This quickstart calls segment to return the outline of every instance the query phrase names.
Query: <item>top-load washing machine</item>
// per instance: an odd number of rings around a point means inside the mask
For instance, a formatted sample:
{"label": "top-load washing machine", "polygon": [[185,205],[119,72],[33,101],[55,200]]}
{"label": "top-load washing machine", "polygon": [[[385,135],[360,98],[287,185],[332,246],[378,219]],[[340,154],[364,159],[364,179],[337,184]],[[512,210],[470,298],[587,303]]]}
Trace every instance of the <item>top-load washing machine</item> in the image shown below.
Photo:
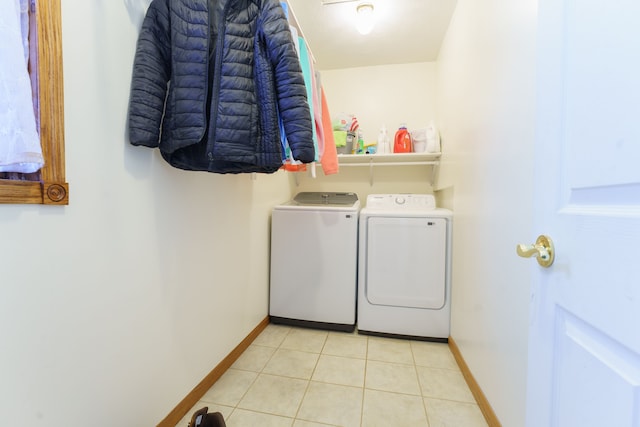
{"label": "top-load washing machine", "polygon": [[452,211],[437,208],[432,194],[374,194],[368,196],[366,206],[360,212],[359,235],[358,314],[357,326],[360,333],[379,335],[390,335],[440,341],[448,340],[450,328],[451,284],[451,253]]}
{"label": "top-load washing machine", "polygon": [[357,276],[358,214],[360,209],[360,202],[356,193],[318,192],[301,192],[290,201],[274,208],[272,212],[270,291],[269,315],[272,322],[327,329],[350,331],[355,330],[356,314]]}

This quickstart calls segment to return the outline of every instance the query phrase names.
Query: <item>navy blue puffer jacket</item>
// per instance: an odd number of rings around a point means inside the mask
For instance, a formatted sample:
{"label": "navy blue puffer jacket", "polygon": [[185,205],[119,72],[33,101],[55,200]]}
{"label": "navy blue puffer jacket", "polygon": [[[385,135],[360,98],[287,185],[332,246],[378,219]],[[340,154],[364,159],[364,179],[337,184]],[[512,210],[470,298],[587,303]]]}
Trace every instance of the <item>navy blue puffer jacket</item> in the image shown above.
{"label": "navy blue puffer jacket", "polygon": [[280,116],[294,158],[305,163],[312,162],[315,154],[312,138],[312,123],[299,61],[284,13],[278,0],[153,0],[148,9],[138,41],[134,65],[129,110],[129,136],[131,144],[159,148],[164,159],[174,166],[182,169],[226,173],[253,172],[275,172],[283,164],[279,122]]}

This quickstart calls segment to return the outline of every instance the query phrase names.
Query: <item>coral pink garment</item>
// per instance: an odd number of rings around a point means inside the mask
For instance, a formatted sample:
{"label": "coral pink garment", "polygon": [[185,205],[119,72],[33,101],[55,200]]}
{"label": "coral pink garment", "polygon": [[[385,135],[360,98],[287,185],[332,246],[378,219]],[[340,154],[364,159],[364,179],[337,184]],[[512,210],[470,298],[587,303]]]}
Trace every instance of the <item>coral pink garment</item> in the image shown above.
{"label": "coral pink garment", "polygon": [[312,62],[311,67],[312,93],[312,98],[314,119],[314,123],[316,131],[317,143],[317,159],[321,159],[324,153],[325,146],[325,142],[323,133],[322,120],[323,115],[318,86],[315,70],[314,70]]}
{"label": "coral pink garment", "polygon": [[325,175],[337,174],[339,171],[339,165],[337,155],[337,151],[334,138],[330,112],[329,112],[327,100],[323,89],[321,89],[322,118],[322,122],[324,141],[324,152],[321,161],[322,168]]}
{"label": "coral pink garment", "polygon": [[303,172],[307,170],[306,164],[296,164],[286,163],[280,168],[283,170],[290,172]]}

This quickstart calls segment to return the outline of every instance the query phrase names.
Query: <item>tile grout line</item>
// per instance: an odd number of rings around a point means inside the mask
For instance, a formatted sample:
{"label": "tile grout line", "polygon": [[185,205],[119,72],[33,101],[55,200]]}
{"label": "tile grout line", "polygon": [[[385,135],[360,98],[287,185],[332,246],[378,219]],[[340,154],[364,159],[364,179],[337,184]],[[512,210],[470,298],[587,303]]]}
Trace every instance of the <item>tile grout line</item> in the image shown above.
{"label": "tile grout line", "polygon": [[366,384],[367,376],[367,372],[369,360],[369,345],[370,341],[368,336],[364,336],[366,337],[366,341],[365,362],[364,375],[362,387],[362,397],[361,410],[360,423],[360,427],[363,427],[364,420],[365,402]]}
{"label": "tile grout line", "polygon": [[418,365],[416,359],[416,355],[414,350],[414,346],[412,342],[409,343],[410,349],[412,355],[413,363],[414,370],[418,384],[420,393],[420,397],[427,425],[426,427],[430,426],[428,410],[427,410],[425,398],[423,391],[422,384],[418,370]]}
{"label": "tile grout line", "polygon": [[275,351],[269,358],[269,359],[257,374],[251,383],[246,389],[242,395],[238,400],[233,407],[233,409],[230,414],[229,417],[230,418],[235,414],[236,410],[241,409],[243,408],[238,408],[238,406],[247,394],[251,388],[256,382],[262,373],[263,369],[264,371],[264,366],[269,362],[275,353]]}
{"label": "tile grout line", "polygon": [[[291,331],[290,327],[287,332],[283,338],[280,342],[277,347],[270,347],[276,349],[274,351],[265,363],[261,368],[254,379],[234,406],[229,418],[235,413],[237,409],[244,410],[244,409],[238,407],[238,406],[261,375],[264,374],[264,369],[277,353],[278,349],[280,349],[282,344]],[[269,413],[258,411],[252,409],[247,411],[258,413],[263,413],[269,415],[278,416],[277,414]],[[268,347],[270,346],[263,346]]]}
{"label": "tile grout line", "polygon": [[307,379],[307,384],[301,400],[300,401],[293,419],[293,423],[294,425],[296,420],[307,421],[298,418],[302,405],[304,401],[307,396],[311,383],[314,374],[317,368],[322,352],[326,345],[329,335],[328,332],[324,339],[324,341],[319,353],[312,353],[318,355],[316,362],[308,380]]}

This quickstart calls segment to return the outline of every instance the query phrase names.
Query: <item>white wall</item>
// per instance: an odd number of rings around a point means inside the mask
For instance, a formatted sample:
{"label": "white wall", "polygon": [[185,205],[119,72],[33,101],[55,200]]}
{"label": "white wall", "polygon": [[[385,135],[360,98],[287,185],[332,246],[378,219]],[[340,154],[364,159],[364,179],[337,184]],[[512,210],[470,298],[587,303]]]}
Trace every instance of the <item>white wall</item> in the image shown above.
{"label": "white wall", "polygon": [[291,197],[290,183],[286,174],[260,175],[253,182],[249,175],[229,176],[180,171],[165,164],[157,151],[128,145],[124,134],[131,70],[139,22],[148,0],[102,1],[62,1],[65,92],[67,178],[70,185],[69,207],[0,206],[0,368],[0,411],[3,425],[57,427],[86,424],[98,427],[155,425],[268,314],[268,246],[270,207]]}
{"label": "white wall", "polygon": [[[366,141],[376,141],[381,126],[386,125],[390,142],[401,123],[406,123],[409,130],[426,127],[436,117],[436,64],[431,62],[352,68],[321,71],[322,81],[331,115],[335,117],[342,112],[356,116]],[[368,167],[351,167],[341,166],[339,174],[326,176],[318,168],[317,179],[312,179],[309,174],[299,174],[296,191],[348,191],[357,192],[364,206],[367,195],[373,193],[423,193],[432,191],[430,183],[431,166],[375,167],[373,173],[373,185],[370,185],[370,172]]]}
{"label": "white wall", "polygon": [[452,334],[466,361],[504,426],[515,427],[524,426],[526,384],[530,264],[515,255],[515,244],[536,240],[530,235],[532,206],[535,90],[535,31],[537,2],[533,0],[515,2],[508,0],[460,0],[438,60],[438,122],[442,133],[443,161],[439,183],[454,212]]}
{"label": "white wall", "polygon": [[332,116],[342,112],[353,114],[357,117],[366,141],[375,140],[382,125],[386,125],[391,138],[401,123],[405,123],[409,129],[424,128],[436,117],[436,62],[423,62],[417,63],[351,68],[321,71],[321,78]]}

